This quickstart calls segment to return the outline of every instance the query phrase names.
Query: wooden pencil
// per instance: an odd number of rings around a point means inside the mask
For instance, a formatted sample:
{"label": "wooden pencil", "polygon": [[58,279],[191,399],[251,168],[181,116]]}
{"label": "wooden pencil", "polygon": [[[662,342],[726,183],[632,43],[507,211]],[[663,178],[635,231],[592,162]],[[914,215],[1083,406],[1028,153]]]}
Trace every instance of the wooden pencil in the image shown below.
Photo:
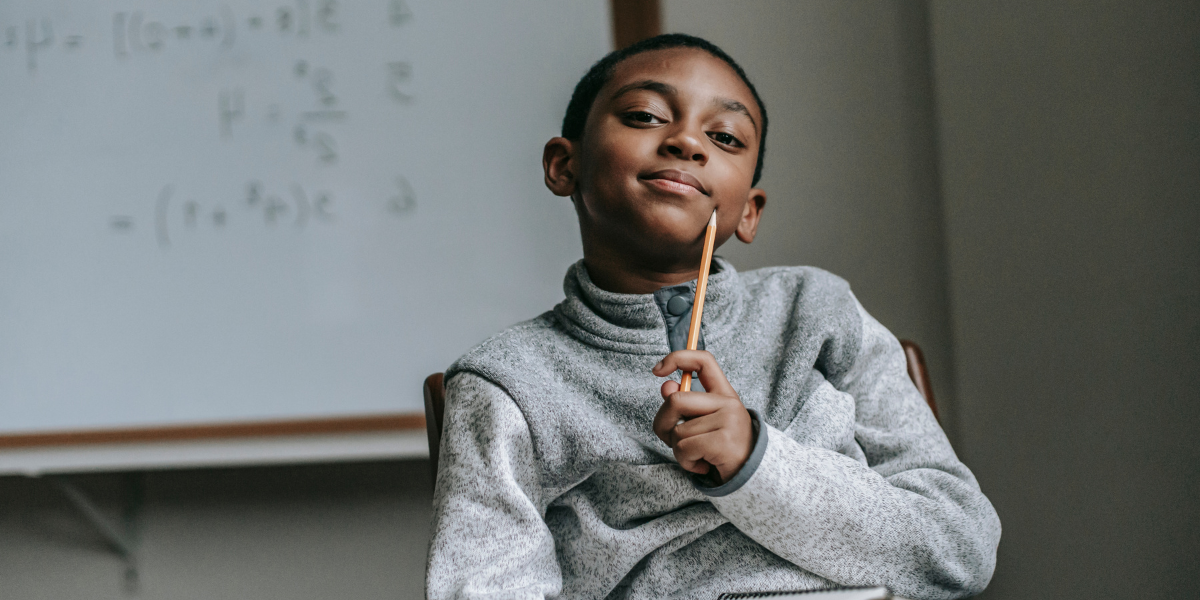
{"label": "wooden pencil", "polygon": [[[716,222],[716,209],[714,209],[706,229],[702,257],[687,339],[687,349],[692,350],[697,349],[708,278],[714,249]],[[685,391],[691,391],[692,374],[689,370],[682,375],[680,390]]]}

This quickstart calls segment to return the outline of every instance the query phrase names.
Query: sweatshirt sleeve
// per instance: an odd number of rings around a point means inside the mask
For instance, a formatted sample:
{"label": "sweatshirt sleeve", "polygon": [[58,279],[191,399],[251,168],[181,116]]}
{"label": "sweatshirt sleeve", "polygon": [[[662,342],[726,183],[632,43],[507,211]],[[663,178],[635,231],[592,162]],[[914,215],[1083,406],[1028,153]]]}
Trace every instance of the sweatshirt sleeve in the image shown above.
{"label": "sweatshirt sleeve", "polygon": [[861,448],[866,463],[848,455],[796,441],[789,433],[762,423],[759,435],[767,437],[764,453],[756,469],[737,490],[709,499],[739,530],[779,556],[811,572],[844,585],[888,585],[900,596],[915,598],[958,598],[981,592],[992,576],[1000,533],[999,519],[969,470],[957,458],[941,428],[907,375],[905,357],[897,339],[858,305],[863,322],[861,351],[838,389],[826,382],[818,393],[838,395],[854,408],[854,442]]}
{"label": "sweatshirt sleeve", "polygon": [[447,386],[444,425],[434,497],[434,525],[426,581],[427,596],[430,600],[453,599],[538,599],[558,596],[562,586],[552,535],[545,524],[530,433],[522,413],[504,390],[469,371],[452,377]]}

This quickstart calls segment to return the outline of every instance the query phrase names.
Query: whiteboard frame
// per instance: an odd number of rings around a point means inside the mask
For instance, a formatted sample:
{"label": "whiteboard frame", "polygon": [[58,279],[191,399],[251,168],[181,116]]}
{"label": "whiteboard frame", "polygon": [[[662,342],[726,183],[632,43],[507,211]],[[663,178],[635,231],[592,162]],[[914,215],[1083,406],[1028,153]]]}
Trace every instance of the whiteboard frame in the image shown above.
{"label": "whiteboard frame", "polygon": [[161,470],[169,469],[230,467],[412,459],[428,458],[427,438],[424,431],[404,430],[383,432],[213,439],[178,441],[115,443],[87,445],[43,446],[0,450],[0,476],[11,475],[38,476],[65,473]]}
{"label": "whiteboard frame", "polygon": [[160,427],[28,433],[0,436],[0,475],[36,475],[72,472],[162,469],[420,458],[429,457],[424,414],[401,414],[302,420],[245,422]]}

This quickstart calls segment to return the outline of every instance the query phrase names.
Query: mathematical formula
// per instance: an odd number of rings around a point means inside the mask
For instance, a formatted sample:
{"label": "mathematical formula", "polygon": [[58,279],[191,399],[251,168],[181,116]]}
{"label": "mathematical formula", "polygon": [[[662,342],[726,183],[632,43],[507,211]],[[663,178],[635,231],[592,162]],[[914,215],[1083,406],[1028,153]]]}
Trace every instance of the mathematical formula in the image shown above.
{"label": "mathematical formula", "polygon": [[[200,15],[192,19],[171,22],[146,11],[115,11],[112,16],[112,40],[106,42],[115,57],[122,58],[140,54],[152,55],[161,53],[173,46],[192,46],[204,44],[226,49],[233,48],[240,35],[271,34],[305,39],[313,35],[334,35],[341,29],[340,4],[337,0],[295,0],[268,11],[251,13],[240,16],[228,5],[222,5],[210,14]],[[57,47],[67,51],[75,51],[84,46],[85,38],[79,31],[65,31],[51,19],[43,17],[26,19],[18,23],[0,23],[5,54],[22,54],[31,74],[37,70],[39,58]],[[392,27],[401,27],[413,19],[413,12],[403,0],[389,0],[386,4],[386,19]]]}
{"label": "mathematical formula", "polygon": [[[242,197],[220,200],[182,194],[173,184],[164,185],[142,219],[135,215],[119,214],[110,216],[109,227],[115,233],[126,234],[134,232],[142,224],[153,228],[158,247],[168,249],[178,235],[220,231],[238,220],[251,220],[266,228],[285,227],[304,228],[311,225],[330,225],[335,222],[342,207],[330,190],[308,189],[295,183],[273,189],[257,179],[246,183]],[[417,206],[416,195],[406,178],[399,176],[394,179],[395,191],[375,204],[375,210],[398,217],[406,216],[414,212]]]}
{"label": "mathematical formula", "polygon": [[[219,3],[184,18],[168,8],[111,11],[110,27],[91,30],[47,17],[0,20],[0,67],[7,60],[22,62],[30,85],[37,85],[39,68],[59,55],[103,52],[119,64],[164,57],[176,52],[227,53],[246,41],[330,38],[354,32],[338,0],[290,0],[249,11]],[[334,67],[322,62],[319,55],[295,59],[273,66],[293,84],[290,89],[257,89],[242,82],[219,86],[212,101],[212,136],[220,144],[238,144],[252,128],[287,137],[289,143],[304,151],[318,169],[336,169],[343,157],[340,137],[356,109],[355,96],[342,88]],[[159,248],[170,248],[175,237],[223,229],[240,220],[254,220],[266,228],[328,226],[336,222],[340,211],[349,208],[329,190],[309,189],[294,183],[267,184],[260,181],[249,181],[243,198],[205,198],[203,194],[184,193],[173,185],[163,185],[148,212],[136,215],[112,214],[106,226],[116,235],[152,226]],[[377,86],[372,95],[382,92],[399,111],[416,102],[413,62],[395,55],[379,62]],[[352,206],[372,206],[394,216],[411,215],[416,207],[416,194],[406,177],[395,176],[393,191],[376,200],[353,198]],[[404,0],[390,0],[374,5],[380,21],[395,30],[412,26],[417,17]]]}

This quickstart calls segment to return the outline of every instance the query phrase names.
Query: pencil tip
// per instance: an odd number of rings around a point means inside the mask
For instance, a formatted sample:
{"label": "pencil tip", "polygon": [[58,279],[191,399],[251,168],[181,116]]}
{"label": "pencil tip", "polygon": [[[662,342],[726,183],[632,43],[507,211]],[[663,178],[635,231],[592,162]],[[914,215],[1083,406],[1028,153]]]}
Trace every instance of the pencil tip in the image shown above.
{"label": "pencil tip", "polygon": [[716,225],[716,216],[717,210],[715,207],[710,217],[709,224],[710,227],[715,227]]}

